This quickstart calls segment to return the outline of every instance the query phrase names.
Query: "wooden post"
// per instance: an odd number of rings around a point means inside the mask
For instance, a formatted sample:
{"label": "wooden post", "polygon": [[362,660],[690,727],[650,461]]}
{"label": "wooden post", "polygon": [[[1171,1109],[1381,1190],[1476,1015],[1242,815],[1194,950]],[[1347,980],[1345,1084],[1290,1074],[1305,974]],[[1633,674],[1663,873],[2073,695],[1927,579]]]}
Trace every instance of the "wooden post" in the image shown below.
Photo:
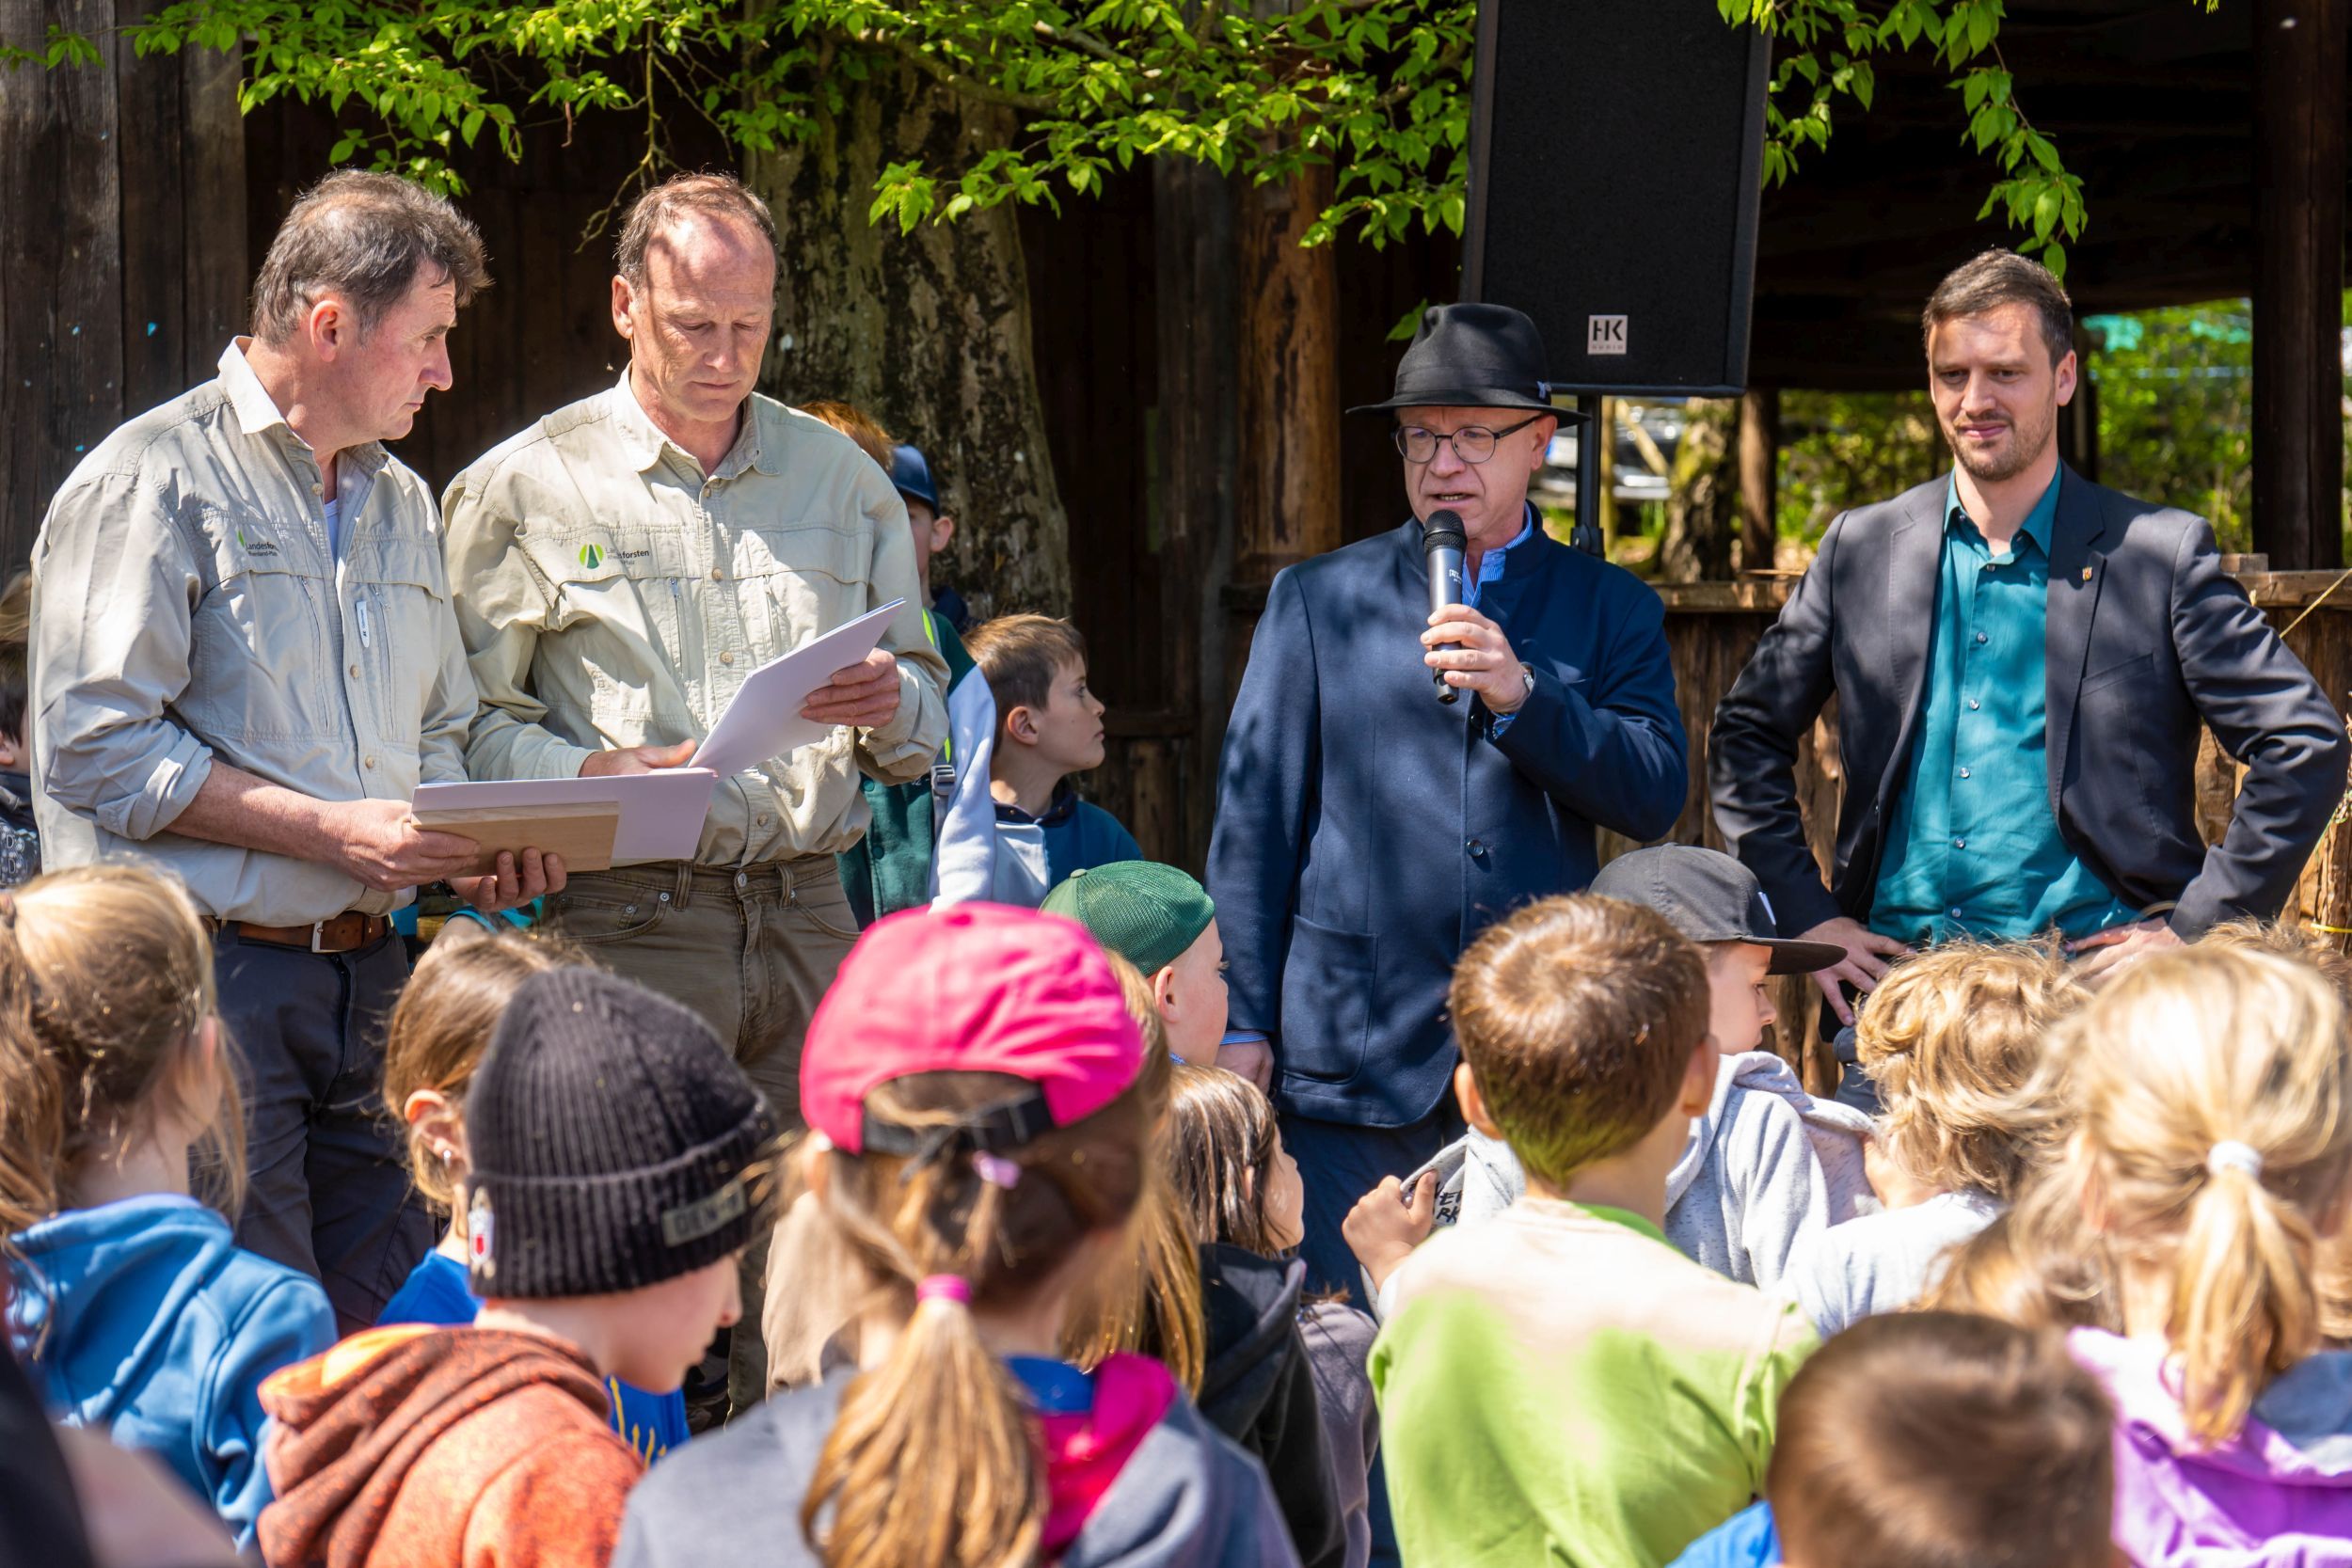
{"label": "wooden post", "polygon": [[24,562],[51,497],[83,457],[123,420],[209,377],[221,347],[242,325],[247,284],[243,127],[235,98],[239,61],[200,49],[140,59],[111,30],[145,12],[127,0],[0,0],[0,39],[21,47],[38,46],[52,23],[97,40],[102,60],[95,66],[0,71],[0,575]]}
{"label": "wooden post", "polygon": [[1751,388],[1742,395],[1737,445],[1740,482],[1740,570],[1754,572],[1772,569],[1776,557],[1777,452],[1780,417],[1778,388]]}
{"label": "wooden post", "polygon": [[1197,871],[1204,864],[1214,809],[1216,766],[1232,696],[1227,674],[1229,648],[1247,648],[1248,626],[1229,629],[1222,591],[1234,550],[1236,451],[1235,229],[1232,184],[1210,166],[1172,157],[1152,162],[1159,423],[1161,464],[1160,513],[1166,533],[1160,591],[1171,639],[1169,707],[1193,719],[1192,735],[1179,752],[1179,800],[1171,815],[1182,841],[1178,862]]}
{"label": "wooden post", "polygon": [[1239,352],[1241,482],[1234,577],[1244,586],[1267,583],[1281,567],[1336,547],[1343,541],[1339,492],[1341,404],[1337,355],[1338,283],[1333,247],[1303,248],[1299,241],[1332,198],[1328,166],[1316,166],[1289,181],[1240,188],[1241,337]]}
{"label": "wooden post", "polygon": [[2343,447],[2340,357],[2345,206],[2346,28],[2352,25],[2352,0],[2256,0],[2253,6],[2256,225],[2253,356],[2253,539],[2274,570],[2333,568],[2342,564]]}

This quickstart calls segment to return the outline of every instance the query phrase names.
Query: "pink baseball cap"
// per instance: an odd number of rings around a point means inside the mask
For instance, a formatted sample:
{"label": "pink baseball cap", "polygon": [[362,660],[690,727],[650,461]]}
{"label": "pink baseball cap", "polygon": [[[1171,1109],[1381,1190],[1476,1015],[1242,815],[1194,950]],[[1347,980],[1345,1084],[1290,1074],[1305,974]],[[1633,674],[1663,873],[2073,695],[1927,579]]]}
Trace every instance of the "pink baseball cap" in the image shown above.
{"label": "pink baseball cap", "polygon": [[940,1071],[993,1071],[1025,1080],[1038,1094],[999,1115],[983,1147],[1015,1147],[1055,1127],[1068,1127],[1108,1106],[1136,1079],[1144,1058],[1144,1042],[1103,951],[1082,927],[1068,919],[1008,906],[968,902],[940,910],[910,910],[885,917],[863,933],[817,1009],[807,1035],[801,1066],[802,1108],[809,1125],[848,1153],[864,1153],[869,1146],[863,1101],[876,1085],[903,1076]]}

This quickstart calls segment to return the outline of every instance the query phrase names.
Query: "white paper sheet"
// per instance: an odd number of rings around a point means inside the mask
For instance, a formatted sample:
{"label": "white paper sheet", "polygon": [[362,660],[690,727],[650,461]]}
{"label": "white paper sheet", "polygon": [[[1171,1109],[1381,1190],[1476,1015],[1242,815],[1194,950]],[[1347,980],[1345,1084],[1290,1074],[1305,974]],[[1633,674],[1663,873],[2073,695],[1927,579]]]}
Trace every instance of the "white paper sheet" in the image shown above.
{"label": "white paper sheet", "polygon": [[689,765],[725,775],[752,768],[824,737],[831,727],[800,717],[807,699],[838,671],[862,661],[878,644],[890,621],[906,601],[893,600],[803,644],[748,675]]}
{"label": "white paper sheet", "polygon": [[691,767],[640,774],[545,780],[431,784],[419,787],[412,805],[416,811],[495,809],[559,804],[616,803],[621,812],[613,847],[614,864],[692,858],[720,777],[709,769]]}

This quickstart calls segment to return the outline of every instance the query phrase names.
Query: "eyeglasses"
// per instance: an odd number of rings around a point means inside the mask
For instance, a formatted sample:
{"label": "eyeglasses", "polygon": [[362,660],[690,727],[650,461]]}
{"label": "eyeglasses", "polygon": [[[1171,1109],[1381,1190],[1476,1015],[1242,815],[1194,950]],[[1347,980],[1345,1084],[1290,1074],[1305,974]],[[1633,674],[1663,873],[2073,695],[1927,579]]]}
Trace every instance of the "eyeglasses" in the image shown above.
{"label": "eyeglasses", "polygon": [[1482,465],[1493,456],[1499,440],[1549,416],[1538,413],[1499,431],[1473,424],[1444,435],[1418,426],[1400,426],[1392,433],[1397,450],[1406,461],[1420,466],[1435,459],[1440,442],[1450,443],[1458,460],[1469,465]]}

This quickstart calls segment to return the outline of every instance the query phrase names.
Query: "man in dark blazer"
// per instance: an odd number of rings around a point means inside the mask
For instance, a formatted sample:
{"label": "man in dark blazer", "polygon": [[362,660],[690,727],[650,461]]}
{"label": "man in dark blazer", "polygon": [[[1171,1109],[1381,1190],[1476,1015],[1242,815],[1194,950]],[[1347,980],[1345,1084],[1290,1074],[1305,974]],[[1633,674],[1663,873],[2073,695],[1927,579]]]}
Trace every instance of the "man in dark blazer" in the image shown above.
{"label": "man in dark blazer", "polygon": [[[1535,327],[1521,312],[1489,304],[1432,309],[1399,367],[1395,397],[1368,410],[1393,414],[1412,516],[1397,529],[1282,571],[1273,582],[1226,738],[1208,877],[1229,962],[1231,1034],[1221,1061],[1272,1087],[1288,1147],[1306,1176],[1306,1261],[1325,1284],[1353,1289],[1359,1277],[1340,1229],[1349,1208],[1386,1176],[1408,1174],[1461,1127],[1447,1089],[1456,1053],[1442,1009],[1454,962],[1483,928],[1531,898],[1582,888],[1595,875],[1597,826],[1645,841],[1668,832],[1685,801],[1688,761],[1658,596],[1627,572],[1549,539],[1525,495],[1556,424]],[[1422,519],[1450,509],[1466,532],[1463,603],[1430,613]],[[1469,700],[1439,703],[1434,674]]]}
{"label": "man in dark blazer", "polygon": [[[2221,566],[2210,530],[2201,518],[2097,486],[2058,463],[2055,420],[2076,385],[2071,306],[2058,280],[2037,263],[1995,249],[1946,277],[1923,315],[1931,392],[1955,470],[1890,501],[1852,509],[1831,524],[1813,564],[1716,714],[1709,758],[1715,816],[1732,851],[1757,874],[1785,933],[1843,945],[1848,960],[1819,977],[1838,1018],[1852,1022],[1843,985],[1868,991],[1893,956],[1959,935],[2010,939],[2058,931],[2092,977],[2236,916],[2277,917],[2344,792],[2348,747],[2343,720]],[[1828,888],[1807,846],[1793,783],[1797,744],[1835,691],[1845,790]],[[2249,770],[2224,839],[2208,848],[2194,821],[2194,757],[2204,727]]]}

